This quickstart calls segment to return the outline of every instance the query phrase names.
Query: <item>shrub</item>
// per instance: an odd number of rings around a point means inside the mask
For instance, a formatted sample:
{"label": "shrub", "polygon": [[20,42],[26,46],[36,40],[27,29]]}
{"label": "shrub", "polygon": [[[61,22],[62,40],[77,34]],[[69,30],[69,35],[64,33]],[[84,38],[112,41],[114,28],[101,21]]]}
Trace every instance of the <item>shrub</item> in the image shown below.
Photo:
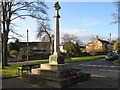
{"label": "shrub", "polygon": [[11,50],[10,52],[10,56],[16,58],[17,58],[18,54],[19,54],[18,51],[14,50]]}
{"label": "shrub", "polygon": [[18,50],[20,49],[18,44],[16,43],[11,42],[9,43],[7,49],[8,47],[8,52],[10,52],[12,50],[20,51]]}

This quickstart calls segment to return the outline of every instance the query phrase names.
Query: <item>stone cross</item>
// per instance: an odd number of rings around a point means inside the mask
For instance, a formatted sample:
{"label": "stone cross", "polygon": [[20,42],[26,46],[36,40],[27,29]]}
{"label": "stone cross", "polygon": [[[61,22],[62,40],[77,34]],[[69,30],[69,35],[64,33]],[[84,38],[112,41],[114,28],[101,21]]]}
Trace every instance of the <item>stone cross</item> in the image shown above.
{"label": "stone cross", "polygon": [[59,41],[59,17],[60,19],[59,11],[61,8],[58,2],[57,1],[54,5],[55,11],[55,15],[54,16],[55,20],[55,24],[54,35],[54,51],[53,55],[50,55],[49,60],[49,64],[64,64],[64,57],[60,54]]}
{"label": "stone cross", "polygon": [[54,5],[54,6],[56,12],[54,16],[55,20],[55,24],[54,37],[54,53],[52,54],[56,55],[59,55],[60,54],[59,43],[59,17],[60,19],[59,11],[61,8],[58,2],[57,1]]}

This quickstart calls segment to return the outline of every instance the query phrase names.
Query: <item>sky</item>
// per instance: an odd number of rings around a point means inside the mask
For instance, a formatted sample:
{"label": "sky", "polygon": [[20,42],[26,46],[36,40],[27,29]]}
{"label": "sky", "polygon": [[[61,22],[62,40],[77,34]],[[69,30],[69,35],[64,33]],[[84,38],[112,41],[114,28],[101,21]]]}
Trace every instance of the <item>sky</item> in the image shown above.
{"label": "sky", "polygon": [[[112,24],[110,23],[114,21],[112,15],[112,14],[116,12],[116,8],[113,3],[114,2],[59,2],[61,8],[59,12],[61,17],[60,20],[60,39],[66,33],[73,34],[79,37],[79,38],[84,44],[88,43],[91,36],[94,35],[94,36],[98,35],[100,39],[107,40],[109,39],[110,32],[112,35],[112,40],[116,40],[116,39],[118,36],[118,25],[116,24]],[[14,27],[15,31],[23,36],[21,39],[21,41],[27,41],[26,35],[27,33],[27,28],[29,31],[29,41],[31,42],[35,42],[40,41],[40,40],[36,38],[36,37],[38,26],[37,20],[30,18],[28,18],[24,20],[17,19],[13,22],[18,26]],[[46,2],[47,6],[49,7],[48,12],[49,17],[51,21],[50,24],[52,29],[54,30],[54,15],[55,11],[53,7],[54,2]]]}

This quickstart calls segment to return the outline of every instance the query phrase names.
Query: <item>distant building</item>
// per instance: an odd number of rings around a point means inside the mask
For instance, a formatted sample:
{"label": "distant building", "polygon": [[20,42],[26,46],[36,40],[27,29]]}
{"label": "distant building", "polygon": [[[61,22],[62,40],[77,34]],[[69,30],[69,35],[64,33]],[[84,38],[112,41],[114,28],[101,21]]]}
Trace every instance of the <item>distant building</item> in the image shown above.
{"label": "distant building", "polygon": [[[63,53],[69,53],[71,46],[73,43],[71,42],[62,42],[60,45],[60,51]],[[81,49],[85,48],[85,46],[79,46],[80,50]]]}
{"label": "distant building", "polygon": [[96,40],[92,42],[88,43],[83,51],[84,52],[89,52],[87,53],[94,52],[105,52],[106,50],[110,50],[110,45],[108,41],[102,40],[97,37],[99,36],[96,36]]}
{"label": "distant building", "polygon": [[[42,52],[51,52],[51,43],[49,42],[28,42],[28,49],[33,51]],[[27,42],[18,42],[20,49],[21,50],[27,50]]]}
{"label": "distant building", "polygon": [[67,49],[66,51],[64,47],[65,43],[62,42],[60,45],[60,52],[65,53],[67,53]]}

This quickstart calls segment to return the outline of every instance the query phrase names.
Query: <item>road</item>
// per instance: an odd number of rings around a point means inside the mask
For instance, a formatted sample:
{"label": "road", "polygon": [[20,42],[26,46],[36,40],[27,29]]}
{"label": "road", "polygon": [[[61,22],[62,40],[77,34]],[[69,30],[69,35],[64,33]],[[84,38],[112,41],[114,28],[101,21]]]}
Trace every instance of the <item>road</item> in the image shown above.
{"label": "road", "polygon": [[99,75],[105,77],[109,77],[117,79],[119,78],[118,75],[119,72],[120,74],[119,68],[120,70],[120,65],[117,65],[112,62],[113,61],[108,61],[103,58],[101,59],[89,61],[80,62],[77,64],[81,69],[83,72],[90,72],[88,73]]}

